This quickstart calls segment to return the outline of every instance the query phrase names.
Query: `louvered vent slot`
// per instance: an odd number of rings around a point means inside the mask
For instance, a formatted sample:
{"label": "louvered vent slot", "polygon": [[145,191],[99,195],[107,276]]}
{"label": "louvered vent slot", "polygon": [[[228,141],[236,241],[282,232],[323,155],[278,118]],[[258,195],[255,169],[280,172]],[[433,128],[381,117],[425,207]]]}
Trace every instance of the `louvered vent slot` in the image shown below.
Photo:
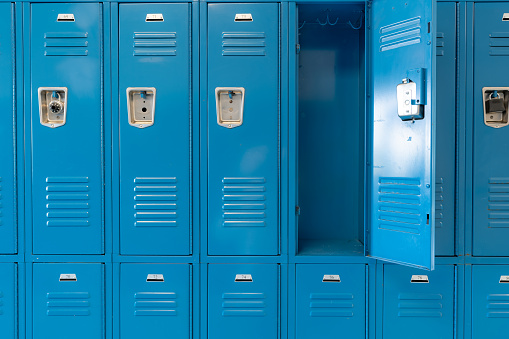
{"label": "louvered vent slot", "polygon": [[140,227],[177,227],[177,178],[173,177],[162,177],[158,178],[134,178],[134,204],[135,226]]}
{"label": "louvered vent slot", "polygon": [[45,56],[88,56],[88,41],[85,39],[88,37],[88,33],[71,32],[57,32],[53,33],[45,33],[44,38]]}
{"label": "louvered vent slot", "polygon": [[380,51],[386,51],[421,43],[421,18],[418,17],[413,18],[391,24],[380,28]]}
{"label": "louvered vent slot", "polygon": [[486,317],[491,318],[509,318],[509,294],[489,294],[487,297],[487,312]]}
{"label": "louvered vent slot", "polygon": [[222,316],[226,317],[230,316],[237,317],[261,317],[266,316],[265,307],[266,309],[266,303],[265,301],[266,297],[264,293],[224,293],[222,296]]}
{"label": "louvered vent slot", "polygon": [[177,316],[177,294],[172,292],[138,292],[134,294],[134,316]]}
{"label": "louvered vent slot", "polygon": [[46,196],[47,202],[46,206],[47,210],[47,226],[52,227],[89,227],[89,188],[88,184],[89,180],[87,177],[47,177]]}
{"label": "louvered vent slot", "polygon": [[442,301],[443,297],[439,294],[404,293],[400,293],[398,297],[399,301],[398,306],[398,317],[421,317],[425,318],[436,317],[443,317],[442,309],[443,307]]}
{"label": "louvered vent slot", "polygon": [[490,178],[488,188],[489,193],[488,202],[488,224],[490,228],[509,228],[509,178]]}
{"label": "louvered vent slot", "polygon": [[222,56],[265,56],[266,52],[265,33],[262,32],[258,33],[228,33],[226,32],[222,34]]}
{"label": "louvered vent slot", "polygon": [[384,177],[379,179],[379,189],[378,212],[379,228],[410,233],[418,233],[421,222],[420,206],[421,204],[421,186],[419,178],[394,178]]}
{"label": "louvered vent slot", "polygon": [[223,178],[223,226],[228,227],[266,227],[265,217],[266,218],[265,192],[266,190],[265,183],[265,178]]}
{"label": "louvered vent slot", "polygon": [[90,315],[90,304],[89,300],[90,296],[88,292],[51,292],[47,294],[47,316],[86,316]]}
{"label": "louvered vent slot", "polygon": [[177,45],[176,40],[176,32],[157,32],[151,33],[147,32],[134,33],[133,38],[133,56],[176,56],[177,51],[176,50]]}
{"label": "louvered vent slot", "polygon": [[310,310],[310,317],[353,317],[354,315],[353,308],[354,310],[354,295],[349,293],[311,293],[309,306]]}
{"label": "louvered vent slot", "polygon": [[490,53],[491,56],[509,56],[509,32],[494,32],[489,35]]}
{"label": "louvered vent slot", "polygon": [[441,228],[443,227],[443,223],[444,215],[443,216],[444,208],[444,200],[443,196],[444,182],[443,178],[436,178],[435,193],[435,227],[437,228]]}
{"label": "louvered vent slot", "polygon": [[443,32],[437,32],[436,47],[436,55],[439,56],[444,56],[445,49],[444,47],[445,43],[444,34]]}

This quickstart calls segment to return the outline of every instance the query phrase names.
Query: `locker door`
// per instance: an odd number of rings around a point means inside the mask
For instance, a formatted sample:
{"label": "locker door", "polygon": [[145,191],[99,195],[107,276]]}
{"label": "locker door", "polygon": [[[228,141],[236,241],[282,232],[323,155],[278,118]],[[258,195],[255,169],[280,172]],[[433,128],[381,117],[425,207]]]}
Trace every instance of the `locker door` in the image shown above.
{"label": "locker door", "polygon": [[31,115],[26,119],[31,122],[32,182],[33,230],[33,254],[103,254],[103,161],[104,117],[102,103],[103,98],[102,65],[102,5],[96,3],[66,4],[39,3],[31,5],[31,89]]}
{"label": "locker door", "polygon": [[274,3],[258,4],[208,4],[208,199],[208,255],[278,255],[279,238],[278,216],[279,158],[279,5]]}
{"label": "locker door", "polygon": [[17,318],[17,307],[16,286],[17,278],[16,269],[17,265],[13,263],[0,263],[0,270],[0,325],[2,336],[2,338],[9,339],[15,339],[17,332],[16,328]]}
{"label": "locker door", "polygon": [[15,130],[16,126],[14,122],[16,118],[13,93],[16,89],[16,85],[14,81],[15,73],[14,67],[15,53],[15,41],[16,37],[13,17],[14,15],[14,4],[8,3],[0,3],[0,77],[2,80],[0,83],[0,104],[4,110],[2,115],[3,119],[2,124],[0,124],[0,157],[2,160],[2,166],[0,166],[0,254],[12,254],[16,253],[16,200],[17,196],[16,191],[16,158],[15,145],[14,141],[16,136]]}
{"label": "locker door", "polygon": [[191,267],[187,264],[121,264],[120,275],[120,338],[125,339],[152,338],[168,338],[181,339],[190,338],[190,281]]}
{"label": "locker door", "polygon": [[436,266],[436,270],[432,272],[424,272],[418,269],[393,265],[384,265],[384,273],[383,338],[390,339],[401,339],[408,338],[410,333],[418,333],[418,338],[454,338],[455,267],[451,265],[442,265]]}
{"label": "locker door", "polygon": [[103,264],[85,264],[75,263],[71,264],[35,263],[33,267],[33,339],[60,338],[65,332],[65,337],[76,339],[104,338],[104,271]]}
{"label": "locker door", "polygon": [[274,339],[279,338],[278,329],[278,300],[279,268],[277,264],[210,264],[208,268],[208,339],[233,339],[241,337],[245,339]]}
{"label": "locker door", "polygon": [[473,167],[473,256],[509,256],[509,248],[506,241],[509,237],[509,155],[504,151],[509,141],[509,126],[494,128],[485,123],[484,110],[483,87],[509,87],[509,82],[506,75],[509,71],[509,41],[509,21],[505,21],[505,15],[509,10],[506,3],[475,3],[474,33],[474,77],[475,81],[474,88]]}
{"label": "locker door", "polygon": [[475,264],[472,268],[472,322],[472,338],[502,338],[507,337],[508,322],[509,314],[509,266],[505,265],[480,266]]}
{"label": "locker door", "polygon": [[[119,47],[120,143],[120,254],[143,255],[190,255],[190,130],[191,126],[190,105],[190,4],[120,4],[119,9]],[[137,88],[153,88],[154,92],[152,99],[149,90],[147,100],[136,101],[141,98]],[[133,97],[127,94],[128,89],[132,89]],[[155,100],[152,107],[150,99]]]}
{"label": "locker door", "polygon": [[372,117],[368,175],[371,214],[366,237],[366,255],[388,261],[430,269],[434,267],[434,134],[433,90],[435,47],[433,13],[435,5],[435,0],[406,1],[400,0],[374,0],[371,10],[370,69],[372,95],[370,104]]}
{"label": "locker door", "polygon": [[366,268],[364,264],[354,265],[315,265],[302,264],[297,265],[296,282],[297,304],[296,339],[333,338],[342,338],[357,339],[366,338],[365,313],[365,298],[366,294],[365,277]]}
{"label": "locker door", "polygon": [[456,3],[441,2],[436,4],[438,9],[437,20],[437,69],[436,98],[437,102],[436,129],[436,164],[435,229],[436,255],[447,256],[454,256],[455,234],[455,189],[456,159],[456,102],[457,98],[456,91]]}

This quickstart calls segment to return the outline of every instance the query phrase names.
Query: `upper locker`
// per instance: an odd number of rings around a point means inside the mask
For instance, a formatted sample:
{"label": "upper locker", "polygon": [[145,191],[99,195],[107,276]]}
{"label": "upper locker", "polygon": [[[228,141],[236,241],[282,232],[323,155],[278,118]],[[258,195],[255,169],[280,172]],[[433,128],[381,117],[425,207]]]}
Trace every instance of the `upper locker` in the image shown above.
{"label": "upper locker", "polygon": [[434,269],[434,192],[435,188],[434,167],[434,128],[433,89],[435,51],[433,11],[436,3],[432,0],[409,1],[403,0],[374,0],[370,15],[370,84],[371,136],[368,157],[369,215],[369,226],[366,232],[366,256],[427,269]]}
{"label": "upper locker", "polygon": [[190,255],[190,169],[191,125],[190,86],[191,82],[190,47],[190,4],[174,3],[170,4],[120,4],[119,9],[119,89],[120,109],[119,113],[120,179],[120,253],[132,255]]}
{"label": "upper locker", "polygon": [[208,255],[277,255],[279,251],[278,199],[279,189],[279,126],[280,120],[279,95],[279,5],[275,3],[252,4],[208,4],[208,83],[207,87],[208,105]]}
{"label": "upper locker", "polygon": [[0,3],[0,79],[0,105],[5,109],[2,114],[4,120],[0,126],[0,157],[2,160],[2,166],[0,166],[0,254],[14,254],[16,251],[16,228],[17,224],[16,217],[16,153],[14,141],[16,136],[15,130],[16,126],[15,121],[16,117],[15,112],[15,101],[13,95],[13,91],[16,87],[14,80],[15,75],[14,66],[15,54],[14,50],[15,36],[15,27],[13,18],[14,14],[14,5],[10,3]]}
{"label": "upper locker", "polygon": [[31,122],[32,192],[33,254],[103,254],[103,199],[104,127],[102,65],[102,5],[95,3],[77,4],[53,3],[37,3],[31,5],[30,44],[31,81],[29,92],[31,96],[31,115],[26,118]]}

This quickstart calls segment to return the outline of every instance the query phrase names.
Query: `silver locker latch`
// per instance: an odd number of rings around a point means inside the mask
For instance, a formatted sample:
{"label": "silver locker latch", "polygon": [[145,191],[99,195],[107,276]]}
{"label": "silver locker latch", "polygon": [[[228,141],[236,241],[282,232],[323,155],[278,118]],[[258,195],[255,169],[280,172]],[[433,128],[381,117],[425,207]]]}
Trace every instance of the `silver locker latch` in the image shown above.
{"label": "silver locker latch", "polygon": [[509,123],[509,87],[484,87],[482,95],[483,95],[484,121],[486,126],[497,128],[506,127]]}
{"label": "silver locker latch", "polygon": [[66,121],[67,105],[67,87],[38,87],[39,107],[40,123],[45,126],[52,128],[56,128],[65,125]]}
{"label": "silver locker latch", "polygon": [[126,89],[129,125],[139,128],[145,128],[154,125],[155,109],[156,89],[152,87],[131,87]]}
{"label": "silver locker latch", "polygon": [[413,120],[422,119],[424,116],[424,106],[418,101],[417,96],[417,84],[409,79],[406,78],[402,80],[402,83],[397,86],[398,116],[403,120]]}
{"label": "silver locker latch", "polygon": [[219,87],[215,89],[217,122],[221,126],[228,128],[234,128],[242,125],[243,121],[244,98],[245,94],[245,89],[241,87]]}

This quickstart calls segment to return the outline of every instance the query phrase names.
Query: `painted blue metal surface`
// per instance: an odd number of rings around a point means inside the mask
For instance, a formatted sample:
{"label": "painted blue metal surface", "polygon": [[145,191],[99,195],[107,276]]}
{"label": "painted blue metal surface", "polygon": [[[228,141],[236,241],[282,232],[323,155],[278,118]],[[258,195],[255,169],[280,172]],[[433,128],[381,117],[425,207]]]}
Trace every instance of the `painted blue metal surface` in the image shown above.
{"label": "painted blue metal surface", "polygon": [[16,92],[15,77],[15,47],[16,37],[14,17],[14,5],[10,3],[0,3],[0,77],[2,80],[0,83],[0,103],[5,110],[3,113],[3,121],[0,127],[0,159],[2,159],[2,164],[0,167],[0,254],[12,254],[16,253],[17,218],[16,203],[17,196],[16,187],[16,145],[14,141],[16,138],[16,112],[14,96]]}
{"label": "painted blue metal surface", "polygon": [[[366,266],[361,264],[353,265],[330,264],[324,265],[296,264],[296,339],[303,339],[343,337],[352,339],[359,338],[366,338],[366,286],[365,282]],[[333,275],[338,277],[329,277]]]}
{"label": "painted blue metal surface", "polygon": [[13,263],[0,263],[0,325],[2,336],[2,338],[9,339],[16,339],[17,330],[16,326],[17,322],[17,310],[19,306],[17,304],[18,301],[17,296],[17,273],[16,271],[17,265]]}
{"label": "painted blue metal surface", "polygon": [[383,338],[397,339],[402,338],[408,338],[409,333],[418,333],[418,337],[435,338],[454,338],[454,303],[456,290],[455,283],[455,265],[437,265],[434,272],[424,272],[418,269],[394,265],[385,265],[383,283],[384,287],[383,298]]}
{"label": "painted blue metal surface", "polygon": [[[208,4],[207,64],[208,128],[207,132],[208,148],[208,255],[277,255],[279,251],[279,198],[279,79],[279,5],[275,3],[261,4]],[[216,87],[241,87],[245,89],[243,125],[233,128],[221,126],[217,124],[215,92]],[[252,21],[235,21],[236,14],[252,14]]]}
{"label": "painted blue metal surface", "polygon": [[[208,331],[208,339],[235,339],[240,335],[246,339],[257,339],[261,338],[272,339],[279,338],[278,310],[279,290],[279,265],[273,264],[208,264]],[[252,281],[238,281],[244,279],[251,277]]]}
{"label": "painted blue metal surface", "polygon": [[[372,99],[370,103],[372,130],[368,172],[370,220],[367,232],[366,254],[372,257],[394,262],[430,269],[434,268],[434,136],[433,81],[435,53],[434,25],[433,16],[435,0],[409,1],[380,0],[373,2],[371,10],[370,62],[371,94]],[[398,107],[396,87],[407,77],[418,84],[417,73],[425,82],[423,98],[425,98],[423,119],[403,121],[398,115]]]}
{"label": "painted blue metal surface", "polygon": [[500,3],[480,3],[475,5],[474,30],[474,72],[473,111],[473,218],[473,256],[509,256],[509,248],[506,241],[509,236],[509,176],[506,169],[509,164],[509,157],[506,152],[500,151],[509,141],[509,127],[493,128],[485,125],[484,118],[482,91],[483,87],[504,87],[509,86],[505,74],[508,70],[509,52],[508,54],[509,21],[503,21],[502,17],[507,11],[507,5]]}
{"label": "painted blue metal surface", "polygon": [[472,338],[493,338],[502,337],[507,333],[507,329],[509,314],[509,283],[501,279],[505,276],[509,276],[509,265],[472,265]]}
{"label": "painted blue metal surface", "polygon": [[[33,254],[103,254],[104,195],[103,190],[103,132],[102,43],[102,4],[31,4],[30,58],[31,78],[27,94],[31,96],[31,109],[27,109],[27,120],[31,122],[32,134],[30,145],[32,161],[32,192]],[[38,94],[38,87],[68,87],[66,124],[55,129],[40,124]],[[57,21],[58,14],[74,14],[75,21]]]}
{"label": "painted blue metal surface", "polygon": [[439,256],[451,256],[455,254],[455,200],[456,166],[456,103],[457,99],[456,88],[456,32],[457,24],[455,3],[437,3],[437,28],[436,53],[437,57],[436,66],[437,70],[436,93],[437,106],[436,121],[436,150],[435,211],[435,253]]}
{"label": "painted blue metal surface", "polygon": [[[119,4],[119,66],[120,192],[120,253],[134,255],[190,255],[190,161],[191,95],[190,4]],[[127,87],[154,87],[156,91],[154,125],[144,128],[129,125],[126,94]],[[161,14],[164,21],[146,21],[147,14]]]}
{"label": "painted blue metal surface", "polygon": [[146,337],[163,338],[190,338],[191,319],[190,313],[191,308],[190,303],[190,288],[191,266],[187,264],[129,264],[125,263],[120,265],[120,338],[134,339]]}
{"label": "painted blue metal surface", "polygon": [[[33,339],[57,338],[63,334],[76,339],[86,339],[95,338],[100,339],[105,337],[104,316],[104,264],[64,263],[34,263],[33,268],[33,279],[32,283],[33,297],[33,307],[32,311],[33,321]],[[73,274],[76,280],[69,279]]]}

